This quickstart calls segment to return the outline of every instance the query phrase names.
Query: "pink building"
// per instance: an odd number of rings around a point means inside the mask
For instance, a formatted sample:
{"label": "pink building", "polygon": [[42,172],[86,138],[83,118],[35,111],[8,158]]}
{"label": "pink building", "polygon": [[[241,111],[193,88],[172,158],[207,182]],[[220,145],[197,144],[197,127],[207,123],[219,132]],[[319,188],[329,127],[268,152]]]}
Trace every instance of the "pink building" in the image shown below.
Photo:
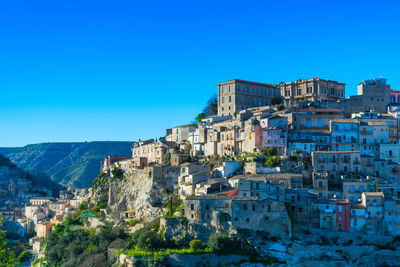
{"label": "pink building", "polygon": [[391,103],[400,103],[400,90],[391,90]]}
{"label": "pink building", "polygon": [[351,224],[351,215],[350,204],[348,200],[346,199],[336,199],[336,229],[339,231],[345,231],[345,232],[349,231]]}
{"label": "pink building", "polygon": [[262,127],[261,132],[261,146],[264,148],[268,148],[272,147],[277,149],[278,155],[287,155],[287,142],[288,122],[286,117],[274,116],[266,118],[260,120],[260,126]]}
{"label": "pink building", "polygon": [[221,131],[220,136],[221,139],[219,144],[221,149],[219,150],[223,153],[221,154],[230,155],[235,155],[238,151],[237,141],[237,137],[238,129],[234,127],[230,129],[226,129],[225,131]]}

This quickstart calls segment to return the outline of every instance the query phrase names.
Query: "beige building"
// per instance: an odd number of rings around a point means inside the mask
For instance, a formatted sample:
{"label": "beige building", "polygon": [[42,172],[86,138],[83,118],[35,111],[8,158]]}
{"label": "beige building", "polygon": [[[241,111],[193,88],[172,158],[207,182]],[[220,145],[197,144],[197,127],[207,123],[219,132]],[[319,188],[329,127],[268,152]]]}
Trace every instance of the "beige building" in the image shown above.
{"label": "beige building", "polygon": [[152,163],[154,162],[159,164],[163,164],[164,157],[166,153],[169,149],[174,147],[175,143],[173,142],[163,141],[159,140],[159,141],[151,139],[144,141],[140,141],[133,144],[132,151],[132,158],[135,159],[145,158],[147,159],[147,163]]}
{"label": "beige building", "polygon": [[300,136],[305,138],[301,135],[309,133],[319,132],[330,133],[330,121],[333,120],[342,119],[344,116],[342,111],[338,109],[325,109],[309,108],[307,109],[301,109],[291,115],[293,116],[292,120],[292,127]]}
{"label": "beige building", "polygon": [[276,85],[248,81],[236,79],[227,81],[218,84],[218,116],[227,116],[232,115],[242,110],[253,107],[264,106],[270,105],[272,98],[278,97],[280,96],[280,92]]}
{"label": "beige building", "polygon": [[345,84],[335,81],[328,80],[317,78],[311,79],[299,79],[294,82],[282,83],[279,86],[281,95],[284,99],[285,105],[288,106],[295,104],[297,102],[309,101],[332,100],[339,100],[345,98]]}
{"label": "beige building", "polygon": [[181,165],[181,170],[180,175],[178,178],[179,193],[181,200],[188,196],[195,194],[196,185],[200,183],[208,181],[212,177],[209,171],[209,167],[206,165],[202,165],[199,163],[185,163]]}

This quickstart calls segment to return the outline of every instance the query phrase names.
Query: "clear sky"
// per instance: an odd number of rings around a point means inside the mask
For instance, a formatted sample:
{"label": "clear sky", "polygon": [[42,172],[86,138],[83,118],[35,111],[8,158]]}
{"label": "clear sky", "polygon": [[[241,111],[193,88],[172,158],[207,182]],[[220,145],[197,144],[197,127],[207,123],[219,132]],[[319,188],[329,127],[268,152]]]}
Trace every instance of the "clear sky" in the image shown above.
{"label": "clear sky", "polygon": [[0,146],[20,146],[32,143],[60,141],[134,140],[163,136],[166,128],[192,121],[216,90],[216,83],[235,78],[271,83],[316,77],[346,82],[346,96],[356,94],[356,86],[360,80],[383,76],[396,89],[400,89],[400,1],[327,1],[250,1],[218,1],[196,0],[174,1],[67,0],[35,1],[3,0],[0,6]]}

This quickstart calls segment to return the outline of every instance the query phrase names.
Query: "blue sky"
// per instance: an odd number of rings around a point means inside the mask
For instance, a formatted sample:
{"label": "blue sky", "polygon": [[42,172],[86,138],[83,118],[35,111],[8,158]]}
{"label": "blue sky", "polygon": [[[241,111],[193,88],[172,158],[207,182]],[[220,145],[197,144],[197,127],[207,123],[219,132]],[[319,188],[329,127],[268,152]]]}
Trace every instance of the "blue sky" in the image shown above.
{"label": "blue sky", "polygon": [[358,81],[381,76],[387,78],[393,88],[400,89],[399,65],[400,61],[400,4],[395,1],[220,1],[193,0],[179,1],[82,1],[32,1],[6,0],[0,2],[0,146],[20,146],[32,143],[62,141],[133,140],[163,136],[166,128],[192,121],[215,91],[218,82],[236,78],[270,83],[315,77],[331,79],[346,83],[346,96],[355,94]]}

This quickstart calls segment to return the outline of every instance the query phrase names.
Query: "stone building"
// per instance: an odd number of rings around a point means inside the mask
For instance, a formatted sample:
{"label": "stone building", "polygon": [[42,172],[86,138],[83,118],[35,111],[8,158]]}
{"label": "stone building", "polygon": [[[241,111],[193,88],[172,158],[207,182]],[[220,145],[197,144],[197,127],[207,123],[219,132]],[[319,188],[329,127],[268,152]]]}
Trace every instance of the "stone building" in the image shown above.
{"label": "stone building", "polygon": [[206,196],[191,196],[185,199],[185,216],[191,223],[204,224],[217,230],[227,232],[232,228],[239,229],[246,229],[256,231],[264,231],[269,233],[270,235],[285,239],[290,237],[291,231],[291,223],[285,207],[284,203],[269,199],[260,199],[256,197],[222,196],[220,195],[210,195]]}
{"label": "stone building", "polygon": [[307,109],[300,109],[292,114],[293,117],[292,122],[292,130],[299,136],[293,136],[297,139],[312,139],[313,132],[326,133],[330,133],[330,120],[343,119],[344,117],[343,112],[338,109],[325,109],[309,108]]}
{"label": "stone building", "polygon": [[356,173],[361,172],[361,156],[359,151],[313,151],[312,154],[312,164],[314,172],[327,172],[329,180],[335,183],[339,183],[339,174],[344,174],[350,172]]}
{"label": "stone building", "polygon": [[330,121],[331,143],[331,150],[336,151],[359,151],[359,133],[358,135],[359,127],[359,121],[355,119],[336,119]]}
{"label": "stone building", "polygon": [[163,164],[165,153],[170,149],[174,148],[176,144],[175,142],[172,142],[160,140],[148,139],[150,140],[136,142],[133,144],[132,151],[132,158],[135,159],[146,158],[148,163],[154,163]]}
{"label": "stone building", "polygon": [[188,196],[195,194],[196,185],[200,183],[205,182],[211,178],[211,175],[209,171],[209,167],[207,165],[203,165],[199,163],[185,163],[181,165],[181,170],[180,175],[178,179],[179,193],[181,200]]}
{"label": "stone building", "polygon": [[103,161],[102,166],[102,172],[109,174],[112,167],[115,162],[116,164],[116,162],[128,159],[128,157],[116,155],[112,155],[110,156],[106,156]]}
{"label": "stone building", "polygon": [[236,79],[227,81],[218,84],[218,116],[227,116],[235,114],[235,113],[248,108],[262,106],[266,106],[271,104],[271,100],[276,97],[280,97],[280,92],[276,85],[254,82]]}
{"label": "stone building", "polygon": [[329,108],[337,108],[342,110],[347,113],[360,112],[364,112],[373,111],[383,113],[387,111],[388,106],[391,102],[391,95],[392,97],[390,86],[386,83],[388,79],[379,78],[361,81],[358,87],[358,95],[351,96],[348,98],[337,101],[327,101],[324,103],[320,103]]}
{"label": "stone building", "polygon": [[165,138],[166,141],[170,142],[174,142],[178,144],[184,143],[189,140],[189,135],[190,137],[191,133],[195,132],[197,128],[197,124],[187,124],[185,125],[181,125],[167,130],[167,134]]}
{"label": "stone building", "polygon": [[399,134],[398,119],[393,115],[389,114],[385,114],[373,112],[359,112],[361,113],[356,113],[352,114],[352,117],[358,119],[362,122],[369,123],[376,123],[378,126],[378,123],[383,123],[387,125],[388,127],[389,141],[395,143],[398,141]]}
{"label": "stone building", "polygon": [[279,86],[281,94],[284,100],[286,106],[291,106],[298,102],[311,101],[331,100],[336,101],[345,98],[345,84],[340,82],[317,78],[313,78],[311,79],[299,79],[294,82],[282,83]]}
{"label": "stone building", "polygon": [[302,174],[290,173],[272,173],[270,174],[263,174],[243,175],[239,175],[230,179],[238,180],[237,184],[238,190],[238,195],[243,197],[250,196],[254,196],[262,198],[269,198],[277,200],[284,201],[285,199],[285,189],[297,189],[303,188],[303,178]]}

